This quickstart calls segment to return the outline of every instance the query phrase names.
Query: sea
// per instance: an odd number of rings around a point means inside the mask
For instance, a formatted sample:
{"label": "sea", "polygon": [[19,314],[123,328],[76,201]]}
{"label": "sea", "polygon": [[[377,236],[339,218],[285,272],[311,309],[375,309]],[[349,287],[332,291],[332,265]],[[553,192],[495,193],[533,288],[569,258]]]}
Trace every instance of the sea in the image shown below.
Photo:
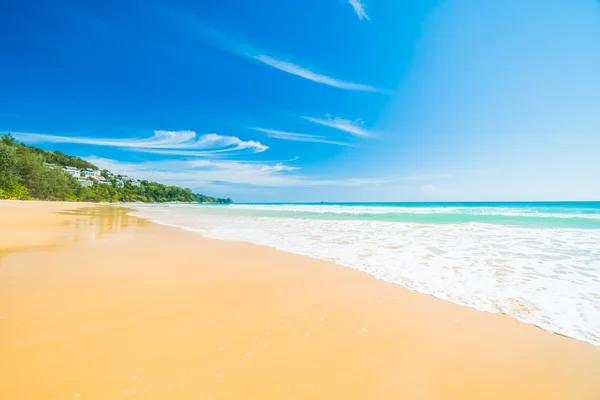
{"label": "sea", "polygon": [[504,314],[542,329],[600,346],[600,202],[488,202],[484,203],[360,203],[188,205],[136,205],[134,214],[158,223],[201,233],[205,237],[227,240],[240,240],[326,260],[367,273],[379,279],[481,311]]}

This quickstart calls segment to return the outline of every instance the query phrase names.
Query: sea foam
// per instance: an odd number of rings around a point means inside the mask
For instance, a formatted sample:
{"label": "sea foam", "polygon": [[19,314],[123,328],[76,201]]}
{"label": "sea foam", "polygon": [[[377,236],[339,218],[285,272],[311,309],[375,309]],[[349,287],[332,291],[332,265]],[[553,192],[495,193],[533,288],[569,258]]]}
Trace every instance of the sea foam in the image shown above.
{"label": "sea foam", "polygon": [[[210,238],[246,241],[312,257],[329,260],[419,292],[483,311],[502,313],[540,328],[600,346],[600,229],[552,228],[537,229],[486,223],[426,224],[363,219],[325,218],[306,218],[301,215],[328,212],[370,214],[373,210],[357,207],[340,209],[334,206],[241,206],[231,207],[165,206],[141,206],[135,214],[156,222],[199,232]],[[532,214],[526,210],[511,209],[503,210],[490,209],[473,212]],[[294,211],[294,217],[279,217],[279,211]],[[377,212],[404,212],[400,210],[383,210],[377,206]],[[441,212],[419,209],[418,213]],[[459,207],[455,212],[466,212]]]}

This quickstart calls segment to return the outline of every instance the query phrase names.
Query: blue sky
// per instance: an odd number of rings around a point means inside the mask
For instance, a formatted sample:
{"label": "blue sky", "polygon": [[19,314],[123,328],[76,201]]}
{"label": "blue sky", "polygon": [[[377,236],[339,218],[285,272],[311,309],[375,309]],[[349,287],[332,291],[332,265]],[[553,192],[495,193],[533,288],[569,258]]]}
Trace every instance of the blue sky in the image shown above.
{"label": "blue sky", "polygon": [[600,192],[600,4],[593,0],[386,0],[222,1],[162,0],[52,1],[11,0],[0,3],[0,132],[10,132],[26,143],[83,157],[98,165],[136,177],[189,187],[204,193],[233,197],[236,201],[371,201],[599,200]]}

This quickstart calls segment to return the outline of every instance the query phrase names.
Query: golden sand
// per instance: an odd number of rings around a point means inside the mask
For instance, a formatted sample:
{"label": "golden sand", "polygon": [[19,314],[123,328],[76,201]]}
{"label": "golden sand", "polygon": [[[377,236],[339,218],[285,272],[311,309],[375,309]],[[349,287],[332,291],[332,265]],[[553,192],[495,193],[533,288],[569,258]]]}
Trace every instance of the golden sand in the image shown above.
{"label": "golden sand", "polygon": [[468,309],[377,280],[365,274],[329,263],[244,243],[209,240],[197,234],[153,224],[128,216],[124,208],[104,206],[72,211],[74,204],[0,202],[0,399],[200,399],[578,399],[600,399],[600,351],[594,346],[542,331],[502,315],[495,315]]}

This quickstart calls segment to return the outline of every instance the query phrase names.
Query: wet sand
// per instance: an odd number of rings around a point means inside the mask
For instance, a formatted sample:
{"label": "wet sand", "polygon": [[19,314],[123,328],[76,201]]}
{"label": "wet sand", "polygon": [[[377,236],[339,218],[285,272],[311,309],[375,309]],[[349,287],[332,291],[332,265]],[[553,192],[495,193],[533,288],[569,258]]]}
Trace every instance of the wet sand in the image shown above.
{"label": "wet sand", "polygon": [[160,226],[127,215],[127,209],[114,206],[89,206],[72,212],[81,205],[64,203],[0,202],[0,399],[214,399],[600,399],[600,351],[592,345],[542,331],[502,315],[479,312],[377,280],[365,274],[329,263],[245,243],[210,240],[191,232]]}

